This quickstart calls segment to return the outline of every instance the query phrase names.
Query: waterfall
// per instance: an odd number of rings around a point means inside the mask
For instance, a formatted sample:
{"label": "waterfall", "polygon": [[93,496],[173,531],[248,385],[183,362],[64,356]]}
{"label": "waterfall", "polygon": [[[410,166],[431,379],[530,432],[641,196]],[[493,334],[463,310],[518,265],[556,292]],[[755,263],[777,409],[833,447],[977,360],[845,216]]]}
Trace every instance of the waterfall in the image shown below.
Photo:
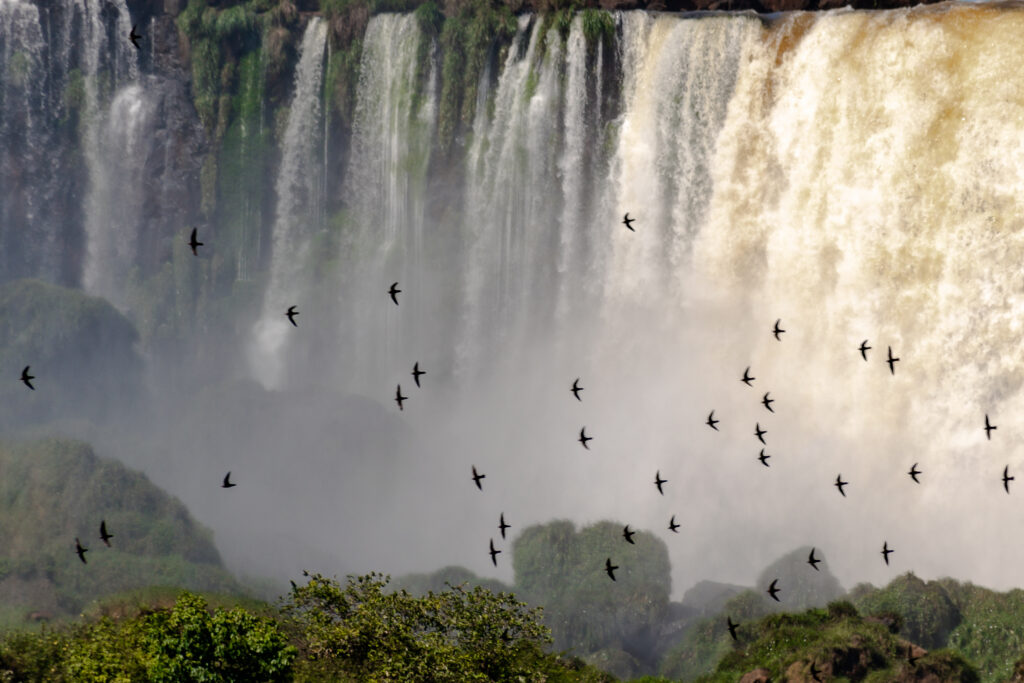
{"label": "waterfall", "polygon": [[[413,353],[412,344],[402,338],[401,329],[419,329],[422,336],[424,301],[431,298],[425,290],[429,285],[423,279],[427,176],[438,111],[438,80],[432,46],[428,46],[426,64],[420,61],[421,43],[424,39],[414,15],[385,14],[371,18],[364,40],[353,128],[353,140],[343,197],[349,209],[342,255],[347,271],[343,286],[341,339],[348,341],[352,353],[346,365],[346,377],[356,385],[374,382],[378,372],[395,362],[405,367],[407,354]],[[400,282],[400,307],[395,307],[386,294],[392,282]]]}
{"label": "waterfall", "polygon": [[282,383],[285,363],[283,356],[291,326],[284,314],[290,305],[302,303],[297,297],[310,285],[305,275],[309,266],[309,239],[318,232],[323,220],[322,178],[318,177],[324,162],[317,157],[324,151],[318,137],[322,134],[320,99],[327,26],[320,18],[312,18],[305,29],[295,75],[295,86],[282,145],[282,159],[276,186],[277,206],[273,234],[273,247],[269,281],[264,297],[263,313],[254,330],[254,345],[252,349],[252,368],[264,386],[275,387]]}
{"label": "waterfall", "polygon": [[117,0],[112,3],[117,13],[114,25],[109,31],[104,19],[102,0],[86,0],[82,5],[74,5],[82,21],[81,62],[84,66],[83,80],[86,129],[83,143],[90,185],[84,208],[87,252],[83,269],[82,284],[87,291],[106,297],[122,309],[127,307],[124,288],[137,256],[135,248],[138,237],[142,194],[145,181],[143,170],[149,148],[149,129],[152,122],[152,107],[145,92],[135,81],[138,76],[137,54],[128,37],[131,23],[125,0]]}

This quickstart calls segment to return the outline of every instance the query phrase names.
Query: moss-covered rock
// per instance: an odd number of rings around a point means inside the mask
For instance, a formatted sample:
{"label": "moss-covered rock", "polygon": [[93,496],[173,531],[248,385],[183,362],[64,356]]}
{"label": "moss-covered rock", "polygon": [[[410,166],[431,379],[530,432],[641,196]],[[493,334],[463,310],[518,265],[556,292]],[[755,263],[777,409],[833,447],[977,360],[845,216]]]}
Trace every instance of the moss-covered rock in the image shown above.
{"label": "moss-covered rock", "polygon": [[865,593],[854,598],[854,602],[864,615],[884,615],[891,612],[903,618],[900,635],[928,649],[946,647],[951,634],[961,621],[962,617],[960,611],[950,598],[943,586],[937,582],[926,582],[909,573],[895,579],[885,588]]}
{"label": "moss-covered rock", "polygon": [[[36,280],[19,280],[0,285],[0,394],[5,407],[0,425],[18,427],[60,418],[76,417],[97,420],[113,417],[139,399],[142,393],[142,361],[135,348],[138,336],[132,324],[106,300]],[[17,381],[24,366],[30,366],[35,392]]]}
{"label": "moss-covered rock", "polygon": [[[40,611],[55,615],[76,613],[88,602],[105,595],[156,584],[237,593],[242,589],[223,568],[209,531],[197,525],[182,504],[156,487],[143,475],[113,461],[97,457],[87,443],[49,438],[48,440],[0,444],[0,532],[5,540],[0,551],[0,603],[19,606],[23,615]],[[102,519],[113,537],[109,548],[98,538]],[[88,549],[84,565],[75,554],[75,537]]]}
{"label": "moss-covered rock", "polygon": [[848,602],[831,603],[826,609],[812,609],[799,614],[789,613],[769,615],[738,630],[738,640],[721,660],[713,673],[697,680],[707,683],[741,680],[746,674],[757,671],[763,680],[812,681],[812,664],[822,680],[885,681],[936,680],[949,681],[978,681],[978,673],[960,654],[942,651],[925,654],[913,666],[906,657],[906,643],[892,634],[880,623],[869,621],[859,616]]}

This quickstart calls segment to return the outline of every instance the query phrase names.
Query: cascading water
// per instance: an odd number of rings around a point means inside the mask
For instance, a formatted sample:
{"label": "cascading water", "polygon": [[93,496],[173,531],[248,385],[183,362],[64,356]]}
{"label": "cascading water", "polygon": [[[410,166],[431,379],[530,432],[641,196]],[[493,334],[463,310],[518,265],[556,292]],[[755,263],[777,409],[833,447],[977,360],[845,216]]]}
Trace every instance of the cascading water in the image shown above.
{"label": "cascading water", "polygon": [[[344,259],[349,271],[343,282],[341,338],[350,341],[352,354],[345,364],[347,380],[370,390],[379,373],[391,363],[405,365],[412,346],[399,331],[427,321],[421,316],[428,293],[424,292],[424,239],[427,177],[437,120],[438,88],[433,47],[421,33],[415,16],[390,14],[373,17],[367,28],[362,54],[351,154],[343,196],[350,209]],[[386,293],[392,282],[399,281],[401,309],[394,307]]]}
{"label": "cascading water", "polygon": [[[845,11],[772,17],[617,13],[612,34],[595,40],[578,17],[567,27],[520,15],[512,39],[493,46],[477,87],[475,116],[449,152],[434,145],[445,103],[444,47],[422,33],[413,16],[372,16],[364,37],[351,140],[335,136],[321,109],[328,23],[308,18],[282,140],[270,271],[239,256],[235,276],[266,288],[250,354],[252,372],[268,387],[300,388],[308,377],[385,402],[417,360],[464,399],[439,406],[415,399],[400,416],[415,429],[422,414],[437,419],[437,468],[418,483],[454,508],[453,523],[477,524],[462,493],[470,456],[508,496],[505,512],[523,524],[565,515],[580,520],[612,516],[660,529],[672,513],[689,521],[693,542],[673,547],[673,562],[695,576],[748,581],[748,574],[710,546],[746,549],[744,567],[756,567],[799,544],[843,536],[867,544],[865,528],[879,529],[926,574],[960,573],[1001,586],[1007,575],[960,559],[1000,541],[980,519],[1024,520],[987,496],[1007,461],[1016,464],[1024,367],[1017,352],[1024,298],[1018,272],[1024,249],[1020,188],[1024,183],[1024,113],[1021,108],[1024,13],[1015,8],[945,6],[876,13]],[[86,238],[85,287],[118,300],[118,287],[136,265],[144,149],[135,145],[156,122],[156,103],[137,76],[124,0],[101,14],[99,0],[33,5],[23,0],[0,0],[0,232],[3,278],[30,275],[66,280]],[[260,198],[241,196],[216,230],[243,220],[254,226],[226,248],[211,237],[206,253],[258,254]],[[77,150],[83,151],[91,190],[63,193],[86,220],[60,227],[47,211]],[[882,579],[856,553],[837,543],[828,557],[843,580]],[[241,61],[238,92],[275,106],[250,53]],[[271,138],[254,128],[275,117],[259,109],[239,135],[240,160]],[[452,533],[435,548],[447,561],[485,567]],[[746,365],[777,401],[772,416],[737,379]],[[768,428],[772,468],[760,468],[752,434],[755,421]],[[650,475],[668,476],[672,495],[650,505]],[[53,128],[52,119],[80,110],[84,139],[70,143],[76,124]],[[907,490],[904,472],[917,459],[930,485]],[[915,533],[940,529],[951,541],[913,549]],[[345,144],[348,162],[343,181],[325,172]],[[990,444],[980,437],[985,412],[1001,426]],[[282,314],[293,303],[303,312],[297,337]],[[829,486],[838,470],[852,482],[845,500]],[[893,376],[881,361],[889,345],[902,359]],[[586,453],[574,441],[583,422],[595,439]],[[579,406],[567,392],[577,374],[587,389]],[[719,434],[701,424],[712,407],[723,421]],[[287,353],[290,340],[315,336],[303,354]],[[855,349],[865,337],[874,348],[866,365]],[[386,297],[393,280],[404,290],[397,308]],[[789,330],[780,343],[769,332],[776,318]],[[634,234],[620,223],[626,211],[636,219]],[[902,511],[878,501],[910,500]]]}
{"label": "cascading water", "polygon": [[299,303],[298,296],[311,284],[305,276],[309,263],[309,239],[318,233],[323,217],[322,179],[318,175],[325,165],[318,157],[324,150],[318,139],[322,132],[320,98],[327,25],[318,17],[308,23],[303,39],[295,79],[295,88],[284,137],[282,159],[277,182],[277,207],[273,235],[273,248],[269,282],[264,297],[263,313],[254,330],[252,365],[255,374],[265,386],[276,387],[282,383],[285,363],[282,358],[291,326],[283,314],[290,305]]}
{"label": "cascading water", "polygon": [[87,250],[81,282],[87,291],[106,297],[123,309],[129,304],[124,298],[124,286],[138,256],[135,251],[138,234],[144,177],[141,173],[145,160],[152,110],[144,90],[134,83],[138,76],[137,56],[128,36],[132,27],[125,0],[117,0],[112,3],[117,13],[113,29],[109,31],[103,15],[104,7],[100,0],[88,0],[75,8],[81,13],[82,35],[80,62],[83,66],[84,103],[86,126],[84,149],[90,184],[85,206],[85,226]]}

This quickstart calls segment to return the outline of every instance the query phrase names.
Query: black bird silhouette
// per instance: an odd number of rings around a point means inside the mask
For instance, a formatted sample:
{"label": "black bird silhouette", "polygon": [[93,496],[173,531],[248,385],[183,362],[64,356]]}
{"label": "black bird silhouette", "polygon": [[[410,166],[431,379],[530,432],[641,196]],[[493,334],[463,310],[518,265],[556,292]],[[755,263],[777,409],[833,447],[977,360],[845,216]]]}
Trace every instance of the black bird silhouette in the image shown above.
{"label": "black bird silhouette", "polygon": [[406,401],[408,397],[402,396],[400,388],[400,383],[396,388],[396,393],[395,400],[399,407],[401,412],[404,409],[402,404],[405,399]]}
{"label": "black bird silhouette", "polygon": [[487,476],[483,474],[478,474],[474,464],[472,467],[472,472],[473,476],[472,477],[478,489],[482,491],[482,486],[480,481]]}
{"label": "black bird silhouette", "polygon": [[891,374],[894,375],[894,363],[900,360],[898,357],[894,358],[891,351],[891,345],[888,348],[888,358],[887,362],[890,368]]}
{"label": "black bird silhouette", "polygon": [[912,647],[908,644],[907,650],[907,654],[908,662],[912,667],[915,666],[918,658],[913,656]]}
{"label": "black bird silhouette", "polygon": [[712,410],[708,417],[706,424],[716,431],[719,431],[715,425],[721,421],[713,419],[714,410]]}
{"label": "black bird silhouette", "polygon": [[231,488],[237,485],[234,483],[230,482],[229,478],[230,478],[231,473],[229,470],[225,476],[222,483],[222,488]]}
{"label": "black bird silhouette", "polygon": [[766,430],[762,430],[759,425],[759,423],[756,423],[755,436],[759,439],[762,444],[766,444],[765,440],[763,439],[763,435],[767,433]]}
{"label": "black bird silhouette", "polygon": [[810,665],[810,673],[813,680],[819,683],[822,683],[819,676],[819,672],[816,668],[815,663],[812,661]]}
{"label": "black bird silhouette", "polygon": [[841,474],[838,474],[834,485],[838,488],[840,493],[845,497],[845,493],[843,487],[849,483],[841,480]]}
{"label": "black bird silhouette", "polygon": [[986,432],[986,436],[989,441],[991,437],[990,432],[998,427],[990,424],[988,415],[986,413],[985,418],[985,426],[984,428]]}
{"label": "black bird silhouette", "polygon": [[35,390],[34,386],[32,385],[31,380],[36,378],[29,374],[30,366],[25,366],[21,374],[20,382],[21,381],[32,390]]}
{"label": "black bird silhouette", "polygon": [[751,382],[757,378],[749,376],[749,371],[751,367],[747,366],[743,374],[741,381],[748,385],[748,386],[752,386]]}
{"label": "black bird silhouette", "polygon": [[781,341],[780,334],[784,333],[787,331],[780,328],[781,319],[778,319],[774,326],[773,333],[776,339],[777,340]]}
{"label": "black bird silhouette", "polygon": [[765,467],[769,467],[767,460],[772,456],[765,454],[765,449],[762,448],[758,457],[758,458]]}
{"label": "black bird silhouette", "polygon": [[768,411],[774,413],[774,411],[771,407],[770,404],[774,402],[774,399],[770,399],[769,396],[770,392],[766,392],[762,400],[763,404]]}
{"label": "black bird silhouette", "polygon": [[866,352],[873,348],[867,345],[868,340],[866,338],[860,346],[859,350],[864,360],[867,361]]}
{"label": "black bird silhouette", "polygon": [[502,551],[495,549],[493,543],[493,539],[490,539],[490,547],[489,552],[491,556],[492,562],[496,568],[497,565],[496,555],[501,553]]}
{"label": "black bird silhouette", "polygon": [[426,374],[425,371],[420,371],[418,367],[418,361],[414,365],[414,369],[412,373],[411,373],[414,378],[417,387],[420,388],[420,383],[419,376]]}
{"label": "black bird silhouette", "polygon": [[296,305],[290,306],[285,314],[293,326],[297,327],[297,323],[295,321],[294,317],[300,314],[296,309]]}
{"label": "black bird silhouette", "polygon": [[137,50],[141,48],[137,42],[140,37],[136,32],[136,25],[133,25],[129,36],[130,40]]}
{"label": "black bird silhouette", "polygon": [[85,558],[84,553],[88,551],[88,548],[82,546],[78,538],[76,536],[76,553],[82,562],[83,563],[87,563]]}
{"label": "black bird silhouette", "polygon": [[895,551],[888,549],[887,545],[887,541],[884,541],[883,545],[883,549],[881,552],[883,555],[885,563],[888,567],[889,563],[888,555]]}
{"label": "black bird silhouette", "polygon": [[737,637],[736,632],[740,624],[731,622],[731,616],[727,614],[727,626],[730,634],[734,641],[737,641]]}
{"label": "black bird silhouette", "polygon": [[113,535],[108,533],[105,524],[105,520],[101,520],[100,535],[101,540],[109,547],[111,546],[109,539],[113,537]]}
{"label": "black bird silhouette", "polygon": [[811,565],[816,571],[820,571],[816,565],[822,561],[814,557],[815,548],[812,547],[808,558],[807,563]]}
{"label": "black bird silhouette", "polygon": [[636,545],[632,538],[636,532],[629,530],[629,525],[627,524],[623,530],[623,537],[628,543]]}
{"label": "black bird silhouette", "polygon": [[391,286],[388,292],[396,306],[398,305],[397,294],[403,291],[397,288],[398,282],[394,282]]}
{"label": "black bird silhouette", "polygon": [[778,602],[781,602],[777,596],[777,593],[782,592],[776,586],[778,579],[774,579],[770,585],[769,589],[766,591],[770,596],[773,599]]}
{"label": "black bird silhouette", "polygon": [[674,514],[670,519],[670,523],[668,527],[670,531],[675,532],[673,533],[678,533],[679,524],[675,522]]}
{"label": "black bird silhouette", "polygon": [[609,577],[614,581],[616,580],[614,575],[614,571],[618,569],[619,567],[611,564],[610,558],[606,558],[606,565],[605,570]]}
{"label": "black bird silhouette", "polygon": [[918,463],[914,463],[911,469],[908,473],[915,483],[920,483],[916,476],[922,472],[916,469]]}
{"label": "black bird silhouette", "polygon": [[589,451],[589,447],[587,444],[588,441],[593,439],[593,437],[587,437],[585,434],[585,425],[580,432],[580,438],[577,440]]}
{"label": "black bird silhouette", "polygon": [[204,246],[204,243],[197,241],[197,228],[193,228],[191,234],[188,244],[190,247],[193,255],[197,255],[197,247]]}
{"label": "black bird silhouette", "polygon": [[582,401],[579,395],[579,391],[585,390],[584,388],[577,386],[580,378],[576,378],[573,383],[571,390],[574,395],[578,401]]}
{"label": "black bird silhouette", "polygon": [[660,469],[656,473],[656,478],[654,482],[660,494],[663,495],[662,483],[667,483],[668,480],[660,478]]}
{"label": "black bird silhouette", "polygon": [[506,524],[504,519],[503,512],[500,515],[500,522],[498,527],[501,533],[502,539],[506,538],[505,531],[506,529],[510,528],[510,525]]}
{"label": "black bird silhouette", "polygon": [[628,211],[624,216],[622,223],[631,231],[635,231],[631,224],[636,220],[629,218]]}
{"label": "black bird silhouette", "polygon": [[1004,469],[1003,480],[1004,488],[1008,494],[1009,492],[1008,485],[1009,481],[1013,481],[1016,477],[1008,476],[1008,464]]}

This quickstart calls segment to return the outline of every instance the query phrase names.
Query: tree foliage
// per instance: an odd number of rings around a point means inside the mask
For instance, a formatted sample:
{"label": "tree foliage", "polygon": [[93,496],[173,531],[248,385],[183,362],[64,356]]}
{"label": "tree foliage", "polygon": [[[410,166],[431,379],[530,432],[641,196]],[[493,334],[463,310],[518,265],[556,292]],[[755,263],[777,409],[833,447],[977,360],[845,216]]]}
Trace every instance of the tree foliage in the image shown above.
{"label": "tree foliage", "polygon": [[549,631],[540,622],[540,611],[518,601],[509,593],[494,593],[479,586],[469,591],[457,585],[443,592],[416,597],[405,591],[389,592],[386,588],[389,578],[376,574],[351,578],[344,587],[334,579],[312,574],[307,585],[294,588],[283,609],[290,616],[311,675],[322,676],[332,672],[343,679],[374,680],[468,681],[513,680],[520,676],[530,678],[542,646],[550,640]]}

